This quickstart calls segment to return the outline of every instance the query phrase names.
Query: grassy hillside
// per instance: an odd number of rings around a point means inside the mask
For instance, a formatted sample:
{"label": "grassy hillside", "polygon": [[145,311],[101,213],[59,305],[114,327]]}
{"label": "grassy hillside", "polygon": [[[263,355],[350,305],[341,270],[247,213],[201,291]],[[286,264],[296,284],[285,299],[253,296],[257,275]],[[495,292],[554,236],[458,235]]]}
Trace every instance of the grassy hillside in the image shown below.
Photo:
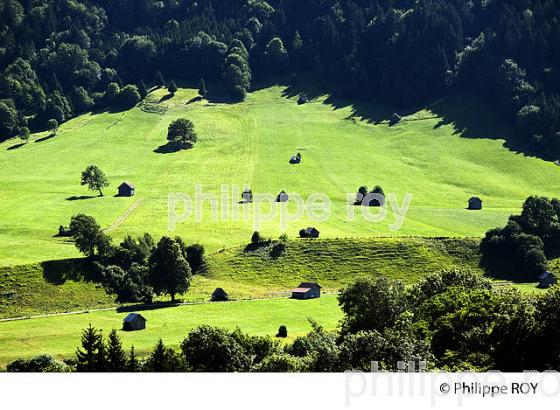
{"label": "grassy hillside", "polygon": [[[246,102],[238,104],[209,103],[205,101],[188,103],[196,94],[195,90],[181,89],[172,99],[165,99],[165,90],[153,91],[150,103],[125,112],[108,112],[81,116],[62,125],[58,136],[35,135],[26,146],[15,140],[0,143],[0,217],[0,265],[20,264],[79,256],[72,244],[54,236],[59,225],[66,224],[73,214],[82,212],[93,215],[105,227],[109,227],[138,200],[143,201],[124,221],[109,232],[117,239],[129,233],[138,234],[148,231],[156,236],[168,234],[168,194],[178,192],[192,195],[200,183],[204,192],[220,195],[222,185],[249,185],[255,193],[297,192],[305,198],[316,192],[326,193],[332,200],[332,212],[327,221],[312,224],[320,230],[322,238],[391,236],[481,236],[487,229],[504,223],[508,215],[517,211],[523,200],[532,194],[553,196],[558,190],[560,169],[551,163],[521,155],[508,149],[501,138],[508,132],[481,103],[467,98],[450,98],[408,115],[402,123],[392,127],[385,121],[392,111],[389,107],[373,105],[351,105],[320,93],[308,104],[297,106],[297,91],[273,85],[248,94]],[[201,223],[191,219],[178,225],[174,233],[204,244],[211,251],[246,243],[254,227],[251,221],[211,221],[209,208],[205,206]],[[346,196],[364,185],[381,184],[387,193],[394,193],[400,204],[407,193],[414,195],[402,229],[394,232],[388,227],[396,221],[390,210],[385,221],[377,223],[366,222]],[[201,138],[193,150],[167,153],[158,147],[165,143],[166,128],[172,120],[185,116],[193,121]],[[79,184],[80,172],[89,164],[99,165],[109,177],[111,184],[104,198],[88,197],[90,193]],[[112,197],[123,180],[131,181],[137,186],[137,196],[133,198]],[[466,199],[476,194],[486,202],[482,212],[465,211]],[[278,220],[260,226],[264,234],[277,237],[281,231]],[[311,222],[304,218],[288,226],[287,233],[292,237]],[[288,165],[289,156],[299,151],[303,154],[303,162],[297,166]],[[253,207],[239,204],[236,197],[232,206],[237,209]],[[357,212],[354,221],[347,221],[347,212]]]}
{"label": "grassy hillside", "polygon": [[48,262],[38,264],[4,267],[0,267],[0,318],[17,317],[47,313],[73,311],[114,306],[114,297],[106,294],[105,290],[88,275],[83,263],[79,260]]}
{"label": "grassy hillside", "polygon": [[[325,240],[301,240],[289,241],[284,255],[278,258],[270,257],[270,245],[250,252],[245,251],[243,246],[208,255],[208,272],[194,277],[191,288],[182,298],[187,301],[207,301],[216,287],[222,287],[235,299],[283,296],[302,281],[317,280],[327,292],[333,292],[360,277],[383,275],[411,283],[426,275],[450,266],[462,266],[476,270],[478,261],[477,241],[469,239],[448,239],[387,238],[381,239]],[[77,311],[114,306],[114,298],[106,294],[96,278],[91,275],[82,260],[68,260],[29,265],[0,268],[0,318],[28,316],[59,312]]]}
{"label": "grassy hillside", "polygon": [[[285,298],[281,299],[234,302],[181,306],[140,312],[147,318],[147,329],[139,332],[119,332],[127,349],[133,344],[139,353],[143,354],[154,346],[160,337],[168,344],[178,346],[190,329],[204,324],[232,329],[238,327],[249,334],[274,336],[280,325],[287,325],[290,339],[312,330],[307,318],[312,318],[327,329],[334,329],[342,316],[335,297],[331,295],[319,299],[308,301],[298,301]],[[90,324],[104,330],[105,336],[113,328],[119,330],[122,326],[122,319],[128,314],[112,311],[101,311],[88,313],[0,323],[0,368],[19,357],[28,357],[41,353],[50,353],[61,359],[73,357],[80,340],[81,331]]]}

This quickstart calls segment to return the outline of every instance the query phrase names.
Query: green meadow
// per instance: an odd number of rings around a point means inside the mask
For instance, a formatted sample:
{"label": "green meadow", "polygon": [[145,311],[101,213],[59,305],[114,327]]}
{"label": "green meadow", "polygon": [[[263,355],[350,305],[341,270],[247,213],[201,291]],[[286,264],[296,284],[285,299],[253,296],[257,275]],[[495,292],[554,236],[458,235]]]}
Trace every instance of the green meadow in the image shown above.
{"label": "green meadow", "polygon": [[[487,229],[503,224],[511,213],[517,212],[523,200],[533,194],[552,196],[558,192],[560,169],[552,163],[520,154],[504,146],[503,137],[510,131],[488,112],[484,104],[465,96],[452,97],[407,114],[403,122],[391,127],[387,120],[392,112],[390,107],[379,105],[352,105],[320,93],[313,94],[310,104],[297,105],[297,93],[278,85],[251,92],[245,102],[237,104],[210,103],[206,101],[189,102],[197,93],[191,89],[180,89],[173,98],[165,99],[166,91],[161,89],[150,94],[148,103],[125,112],[108,112],[83,115],[63,124],[55,137],[51,138],[45,133],[33,136],[27,145],[14,139],[0,144],[0,265],[24,264],[79,256],[71,241],[54,237],[60,224],[65,226],[73,214],[84,213],[94,216],[117,241],[127,234],[181,235],[189,242],[200,242],[210,253],[247,243],[255,227],[252,220],[213,220],[208,202],[203,208],[201,221],[192,217],[178,224],[172,233],[168,227],[168,196],[174,192],[193,196],[197,183],[204,192],[221,196],[223,186],[250,186],[254,193],[276,194],[282,190],[307,198],[314,193],[324,193],[332,200],[330,217],[321,222],[310,222],[308,215],[287,225],[286,233],[294,239],[301,228],[312,225],[320,230],[322,238],[361,238],[386,236],[461,237],[481,237]],[[353,206],[347,195],[362,185],[370,186],[381,184],[386,193],[394,193],[400,206],[408,192],[413,196],[400,231],[391,230],[396,218],[390,208],[382,222],[368,222],[361,215],[362,208]],[[193,149],[168,153],[158,148],[164,144],[168,124],[179,116],[193,120],[200,139]],[[107,174],[111,183],[104,197],[97,197],[80,184],[80,173],[88,164],[96,164]],[[257,227],[265,236],[278,237],[281,233],[280,216]],[[137,195],[132,198],[115,197],[117,186],[126,179],[136,186]],[[484,199],[484,209],[479,212],[466,211],[466,202],[474,194]],[[236,204],[240,197],[230,198],[230,209],[251,214],[256,205]],[[288,158],[297,152],[304,154],[300,165],[288,165]],[[120,218],[136,201],[142,201],[125,219]],[[263,211],[278,211],[277,203],[263,207]],[[289,202],[286,209],[295,212],[295,203]]]}
{"label": "green meadow", "polygon": [[[336,328],[342,316],[335,295],[326,295],[321,298],[308,301],[299,301],[286,298],[280,299],[189,305],[142,311],[141,313],[147,320],[147,330],[132,332],[118,331],[127,350],[133,344],[138,353],[146,354],[161,337],[165,343],[172,346],[178,346],[190,330],[200,325],[208,325],[234,329],[238,327],[248,334],[274,337],[280,325],[287,326],[290,339],[304,335],[311,330],[310,317],[326,329],[331,330]],[[81,331],[90,324],[95,327],[103,330],[105,335],[112,329],[121,329],[123,317],[128,313],[111,310],[80,314],[56,316],[0,323],[0,368],[19,357],[29,357],[42,353],[48,353],[60,359],[73,358],[80,341]]]}
{"label": "green meadow", "polygon": [[[213,290],[222,286],[233,299],[284,297],[302,281],[318,281],[326,292],[336,292],[344,286],[364,277],[374,278],[381,275],[401,280],[408,285],[431,273],[454,266],[478,271],[477,241],[472,239],[384,238],[380,239],[314,240],[292,240],[287,243],[285,254],[278,258],[271,257],[271,244],[247,253],[242,245],[208,255],[206,272],[193,278],[190,290],[180,298],[185,301],[196,302],[208,301]],[[80,311],[115,306],[114,297],[107,294],[97,279],[88,271],[87,264],[79,259],[0,268],[0,318],[28,317],[48,313]],[[169,300],[166,295],[162,300]],[[0,322],[0,332],[3,326]]]}

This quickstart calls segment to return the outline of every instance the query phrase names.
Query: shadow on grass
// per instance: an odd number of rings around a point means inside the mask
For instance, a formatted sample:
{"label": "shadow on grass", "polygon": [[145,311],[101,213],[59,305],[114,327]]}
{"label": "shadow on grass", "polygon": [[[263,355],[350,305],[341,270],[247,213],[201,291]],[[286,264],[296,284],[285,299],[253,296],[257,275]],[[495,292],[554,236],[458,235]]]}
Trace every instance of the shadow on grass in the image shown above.
{"label": "shadow on grass", "polygon": [[9,151],[21,148],[22,147],[27,144],[23,143],[18,143],[20,144],[13,145],[7,148],[8,152]]}
{"label": "shadow on grass", "polygon": [[92,199],[96,198],[99,196],[83,195],[81,196],[71,196],[66,198],[67,201],[75,201]]}
{"label": "shadow on grass", "polygon": [[177,299],[175,302],[168,301],[168,302],[144,303],[129,305],[125,306],[121,306],[117,308],[117,312],[122,313],[120,312],[126,313],[138,311],[147,311],[168,308],[176,307],[181,306],[182,300]]}
{"label": "shadow on grass", "polygon": [[61,285],[69,280],[74,281],[84,280],[90,282],[101,283],[101,277],[87,258],[74,258],[76,259],[71,259],[48,261],[43,262],[40,264],[43,270],[43,276],[45,280],[52,284]]}
{"label": "shadow on grass", "polygon": [[168,143],[164,144],[153,150],[153,152],[160,154],[167,154],[179,152],[179,151],[187,149],[181,145],[180,144],[168,142]]}
{"label": "shadow on grass", "polygon": [[35,143],[38,143],[46,141],[51,139],[55,137],[55,134],[50,134],[46,136],[35,140]]}
{"label": "shadow on grass", "polygon": [[166,101],[174,97],[174,94],[170,93],[167,94],[163,96],[159,99],[158,103],[161,103]]}

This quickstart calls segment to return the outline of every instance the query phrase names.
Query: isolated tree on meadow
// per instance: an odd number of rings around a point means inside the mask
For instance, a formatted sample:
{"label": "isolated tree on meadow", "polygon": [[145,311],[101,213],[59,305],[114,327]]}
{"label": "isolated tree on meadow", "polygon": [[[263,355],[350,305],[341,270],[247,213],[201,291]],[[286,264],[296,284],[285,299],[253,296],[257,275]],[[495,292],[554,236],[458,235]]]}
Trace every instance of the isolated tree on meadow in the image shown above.
{"label": "isolated tree on meadow", "polygon": [[52,135],[56,136],[59,126],[58,121],[55,119],[49,119],[47,123],[47,128],[51,133]]}
{"label": "isolated tree on meadow", "polygon": [[191,269],[179,245],[174,239],[165,236],[161,238],[149,259],[150,270],[149,274],[150,282],[155,293],[159,295],[166,293],[171,296],[171,301],[174,302],[176,294],[181,294],[186,292],[189,288],[192,275]]}
{"label": "isolated tree on meadow", "polygon": [[177,143],[183,147],[188,148],[192,147],[197,140],[197,135],[194,128],[194,124],[189,120],[185,118],[181,118],[174,121],[169,125],[168,130],[167,138],[170,143]]}
{"label": "isolated tree on meadow", "polygon": [[81,185],[87,185],[90,190],[99,192],[99,196],[103,196],[102,189],[109,186],[108,181],[103,171],[98,167],[94,165],[90,165],[82,172],[81,179]]}

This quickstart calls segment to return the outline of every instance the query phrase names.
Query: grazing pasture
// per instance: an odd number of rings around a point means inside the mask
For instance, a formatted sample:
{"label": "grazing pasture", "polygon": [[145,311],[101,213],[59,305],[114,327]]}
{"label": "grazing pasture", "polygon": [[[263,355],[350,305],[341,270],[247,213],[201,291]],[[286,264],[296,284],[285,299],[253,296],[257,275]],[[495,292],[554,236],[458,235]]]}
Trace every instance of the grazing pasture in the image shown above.
{"label": "grazing pasture", "polygon": [[27,358],[42,353],[49,353],[60,359],[73,358],[76,348],[80,342],[81,331],[90,324],[98,329],[102,329],[105,336],[114,328],[118,330],[126,350],[133,344],[137,352],[141,355],[152,349],[159,339],[172,346],[178,346],[190,330],[202,324],[227,328],[232,330],[238,327],[247,334],[273,337],[281,324],[287,326],[289,339],[304,335],[312,329],[307,318],[311,318],[328,330],[334,330],[342,316],[335,295],[326,295],[319,299],[303,301],[284,298],[280,299],[228,302],[220,302],[192,305],[185,305],[160,309],[139,311],[147,320],[146,329],[132,332],[121,331],[123,319],[128,312],[105,311],[5,322],[0,322],[0,368],[19,357]]}
{"label": "grazing pasture", "polygon": [[[318,281],[326,292],[335,292],[360,277],[375,277],[382,275],[401,280],[405,283],[410,284],[429,274],[451,266],[462,267],[477,271],[478,267],[477,241],[472,239],[372,238],[368,239],[326,240],[288,240],[284,254],[275,258],[271,254],[271,244],[246,252],[244,245],[207,255],[207,271],[202,275],[195,275],[188,293],[179,297],[186,301],[208,301],[212,292],[218,287],[222,287],[233,299],[274,297],[288,295],[289,291],[303,281]],[[83,260],[79,259],[0,268],[0,318],[29,316],[59,312],[77,311],[115,306],[114,296],[107,295],[99,283],[99,279],[89,272]]]}
{"label": "grazing pasture", "polygon": [[[19,141],[9,140],[0,145],[0,265],[24,264],[79,256],[68,239],[54,237],[60,224],[65,226],[73,214],[84,213],[94,216],[116,241],[128,234],[139,235],[146,231],[157,237],[165,234],[180,235],[188,242],[200,242],[211,252],[247,243],[254,228],[252,221],[212,220],[209,204],[203,206],[201,222],[190,219],[177,225],[172,233],[168,226],[168,195],[173,192],[194,195],[197,183],[205,193],[222,194],[222,186],[239,186],[229,207],[252,211],[257,204],[239,204],[244,185],[250,187],[254,193],[299,193],[304,199],[317,192],[326,194],[332,202],[330,218],[320,223],[310,221],[307,215],[287,225],[287,234],[294,239],[300,229],[314,225],[321,233],[321,238],[347,238],[389,236],[482,236],[487,229],[503,225],[510,214],[516,212],[524,199],[532,194],[554,196],[560,187],[559,168],[552,163],[517,153],[504,145],[503,137],[509,132],[482,103],[467,96],[451,97],[422,109],[400,114],[403,120],[391,127],[389,121],[394,109],[379,105],[351,105],[330,96],[305,90],[311,101],[305,104],[296,104],[300,91],[276,85],[251,92],[244,103],[230,104],[194,100],[196,89],[181,89],[168,99],[163,88],[152,92],[147,102],[128,111],[85,114],[61,125],[56,137],[46,138],[48,133],[33,135],[29,143],[18,147]],[[413,194],[410,207],[399,231],[390,230],[396,218],[390,206],[385,220],[377,223],[365,221],[361,216],[362,208],[352,205],[352,196],[362,184],[371,187],[380,184],[386,193],[394,193],[400,206],[407,193]],[[174,151],[165,145],[168,124],[181,116],[193,120],[199,139],[193,149]],[[80,172],[93,163],[104,171],[110,182],[103,198],[80,185]],[[282,232],[278,216],[258,227],[265,236],[278,237]],[[135,197],[115,197],[121,181],[128,181],[136,187]],[[484,202],[484,210],[474,212],[466,210],[468,198],[478,195]],[[304,159],[298,166],[291,166],[286,159],[300,151]],[[286,208],[294,213],[295,205],[291,195]],[[278,208],[278,204],[263,205],[264,212]],[[356,214],[354,220],[348,220],[348,212]],[[127,212],[139,200],[140,205]]]}

